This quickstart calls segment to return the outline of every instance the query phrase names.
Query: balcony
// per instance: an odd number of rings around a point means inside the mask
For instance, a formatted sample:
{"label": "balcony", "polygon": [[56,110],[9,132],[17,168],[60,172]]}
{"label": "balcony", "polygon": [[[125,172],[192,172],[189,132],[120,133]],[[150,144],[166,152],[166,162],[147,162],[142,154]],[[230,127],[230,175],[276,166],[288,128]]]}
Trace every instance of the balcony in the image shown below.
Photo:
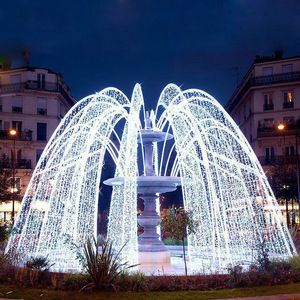
{"label": "balcony", "polygon": [[14,106],[12,108],[12,112],[17,113],[22,113],[23,110],[22,107]]}
{"label": "balcony", "polygon": [[277,124],[275,124],[271,126],[262,126],[258,127],[257,132],[257,137],[260,138],[270,137],[289,136],[295,136],[297,132],[297,129],[300,133],[300,130],[299,125],[290,123],[292,124],[286,124],[286,129],[285,127],[284,131],[280,131],[277,127]]}
{"label": "balcony", "polygon": [[14,84],[2,85],[0,85],[0,94],[15,93],[22,92],[30,90],[39,91],[51,92],[60,93],[71,106],[73,106],[75,102],[74,100],[65,89],[63,85],[59,83],[45,82],[42,83],[37,81],[25,81],[27,82],[22,82]]}
{"label": "balcony", "polygon": [[43,108],[37,108],[37,114],[42,115],[46,115],[47,113],[47,109]]}
{"label": "balcony", "polygon": [[262,156],[258,157],[258,159],[260,163],[262,166],[275,165],[281,165],[296,164],[296,155],[286,156],[280,155],[276,155],[278,156],[268,156],[270,157]]}
{"label": "balcony", "polygon": [[252,85],[257,86],[274,84],[281,83],[289,82],[300,81],[300,72],[291,72],[289,73],[283,73],[270,75],[253,77],[250,81],[252,80]]}
{"label": "balcony", "polygon": [[294,102],[283,102],[283,108],[286,109],[290,108],[294,108]]}
{"label": "balcony", "polygon": [[273,110],[274,108],[274,104],[272,103],[265,103],[264,106],[264,111]]}
{"label": "balcony", "polygon": [[0,140],[11,140],[16,139],[18,141],[32,141],[32,131],[30,130],[18,132],[17,133],[15,137],[12,137],[9,132],[9,130],[0,130]]}
{"label": "balcony", "polygon": [[[19,169],[32,169],[31,160],[23,159],[17,159],[16,162],[16,168]],[[0,159],[0,167],[2,168],[11,169],[13,165],[12,164],[12,160],[7,158],[5,159]]]}

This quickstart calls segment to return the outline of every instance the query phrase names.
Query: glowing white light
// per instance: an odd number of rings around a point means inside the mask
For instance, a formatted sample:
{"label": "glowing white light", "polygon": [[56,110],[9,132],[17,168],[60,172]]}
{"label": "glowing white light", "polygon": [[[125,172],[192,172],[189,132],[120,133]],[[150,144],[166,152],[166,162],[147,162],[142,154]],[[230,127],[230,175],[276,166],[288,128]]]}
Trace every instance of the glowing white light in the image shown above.
{"label": "glowing white light", "polygon": [[48,203],[44,201],[37,200],[37,201],[32,202],[32,206],[31,204],[32,209],[34,209],[40,211],[45,211],[43,212],[49,211],[50,207],[49,203]]}
{"label": "glowing white light", "polygon": [[[215,99],[203,91],[194,89],[183,91],[175,85],[170,84],[162,91],[155,114],[151,112],[150,118],[154,129],[172,133],[174,137],[173,146],[166,140],[161,148],[154,144],[154,167],[156,175],[180,176],[185,209],[192,211],[198,226],[196,233],[188,235],[188,255],[195,272],[201,272],[205,269],[209,269],[213,272],[220,272],[226,269],[229,264],[249,264],[255,260],[255,243],[265,235],[268,243],[270,256],[276,258],[286,258],[296,253],[294,246],[279,208],[262,169],[252,149],[235,123]],[[114,187],[111,201],[108,231],[108,237],[112,239],[117,251],[125,244],[121,256],[131,264],[137,263],[137,218],[136,209],[137,187],[137,176],[141,176],[145,168],[138,175],[138,149],[137,140],[142,127],[139,117],[141,108],[145,116],[143,99],[140,86],[136,84],[131,101],[120,91],[114,88],[109,88],[80,100],[65,117],[53,135],[42,155],[31,179],[6,250],[15,249],[28,256],[47,255],[58,271],[81,270],[71,243],[82,246],[88,236],[96,236],[97,214],[99,189],[105,152],[109,153],[116,165],[115,177],[124,177],[124,185]],[[125,124],[121,135],[117,134],[116,125],[123,120]],[[111,139],[114,134],[120,145],[115,145]]]}

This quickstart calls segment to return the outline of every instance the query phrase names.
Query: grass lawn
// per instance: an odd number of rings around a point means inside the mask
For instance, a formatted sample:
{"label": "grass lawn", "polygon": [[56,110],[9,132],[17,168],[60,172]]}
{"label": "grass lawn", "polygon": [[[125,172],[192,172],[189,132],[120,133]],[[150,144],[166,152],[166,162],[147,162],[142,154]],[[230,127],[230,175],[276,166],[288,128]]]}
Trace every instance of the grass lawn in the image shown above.
{"label": "grass lawn", "polygon": [[101,300],[110,299],[115,300],[130,299],[142,299],[165,300],[169,299],[173,300],[190,299],[215,299],[235,297],[258,296],[280,294],[300,293],[300,283],[294,284],[271,286],[273,287],[268,286],[252,288],[228,289],[224,290],[196,291],[178,292],[180,291],[172,292],[127,293],[123,292],[122,293],[92,292],[85,292],[83,293],[67,291],[56,291],[44,289],[22,288],[4,285],[0,285],[0,298],[13,298],[29,300],[30,299],[43,299],[56,300],[60,299],[77,300]]}

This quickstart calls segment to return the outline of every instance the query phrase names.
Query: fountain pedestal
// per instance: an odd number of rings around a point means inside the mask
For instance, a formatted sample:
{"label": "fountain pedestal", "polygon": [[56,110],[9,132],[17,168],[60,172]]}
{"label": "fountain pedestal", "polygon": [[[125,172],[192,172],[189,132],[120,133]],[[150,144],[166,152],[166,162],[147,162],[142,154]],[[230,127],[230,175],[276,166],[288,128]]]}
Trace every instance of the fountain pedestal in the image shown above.
{"label": "fountain pedestal", "polygon": [[180,178],[176,177],[160,176],[140,176],[137,181],[138,187],[138,193],[142,196],[140,196],[144,201],[144,210],[138,218],[138,224],[144,228],[144,233],[139,236],[139,264],[166,264],[170,263],[170,254],[169,252],[161,240],[156,228],[161,224],[161,218],[156,207],[156,200],[160,193],[164,193],[176,190],[178,185],[180,185]]}

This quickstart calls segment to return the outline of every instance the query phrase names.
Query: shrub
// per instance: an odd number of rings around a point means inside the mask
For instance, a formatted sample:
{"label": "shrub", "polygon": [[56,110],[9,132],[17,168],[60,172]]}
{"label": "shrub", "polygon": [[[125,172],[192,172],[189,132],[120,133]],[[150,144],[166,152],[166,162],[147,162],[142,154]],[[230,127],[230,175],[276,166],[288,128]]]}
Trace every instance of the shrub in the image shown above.
{"label": "shrub", "polygon": [[11,225],[7,224],[2,225],[4,226],[0,226],[0,252],[4,252],[5,247],[11,231]]}
{"label": "shrub", "polygon": [[83,252],[83,256],[81,256],[81,262],[84,269],[90,277],[92,282],[84,288],[109,288],[114,286],[118,277],[126,270],[135,266],[129,266],[127,262],[120,262],[120,255],[123,248],[120,249],[119,252],[115,253],[111,242],[107,240],[102,245],[102,250],[100,254],[99,252],[97,242],[95,238],[87,240],[84,246]]}
{"label": "shrub", "polygon": [[48,272],[49,270],[54,264],[50,264],[50,262],[48,259],[48,257],[39,256],[37,257],[33,257],[28,260],[25,265],[27,268],[32,269],[38,270],[42,272]]}
{"label": "shrub", "polygon": [[64,277],[63,281],[64,283],[63,285],[65,289],[70,290],[77,290],[81,289],[89,283],[89,276],[86,274],[65,274]]}
{"label": "shrub", "polygon": [[129,273],[125,271],[120,274],[116,281],[116,287],[118,290],[127,291],[140,291],[144,289],[144,284],[146,279],[145,275],[141,272],[136,272],[129,274]]}
{"label": "shrub", "polygon": [[243,267],[241,265],[238,265],[234,266],[230,266],[229,265],[228,272],[232,279],[235,286],[240,286],[241,284],[242,279],[242,275]]}
{"label": "shrub", "polygon": [[[167,237],[169,238],[165,238],[163,241],[163,242],[165,245],[176,246],[182,246],[182,240],[177,240],[171,237]],[[187,244],[187,239],[184,239],[184,243],[186,247]]]}
{"label": "shrub", "polygon": [[294,256],[289,259],[289,263],[291,267],[291,269],[295,271],[300,272],[300,257],[299,255],[295,255],[297,256]]}

